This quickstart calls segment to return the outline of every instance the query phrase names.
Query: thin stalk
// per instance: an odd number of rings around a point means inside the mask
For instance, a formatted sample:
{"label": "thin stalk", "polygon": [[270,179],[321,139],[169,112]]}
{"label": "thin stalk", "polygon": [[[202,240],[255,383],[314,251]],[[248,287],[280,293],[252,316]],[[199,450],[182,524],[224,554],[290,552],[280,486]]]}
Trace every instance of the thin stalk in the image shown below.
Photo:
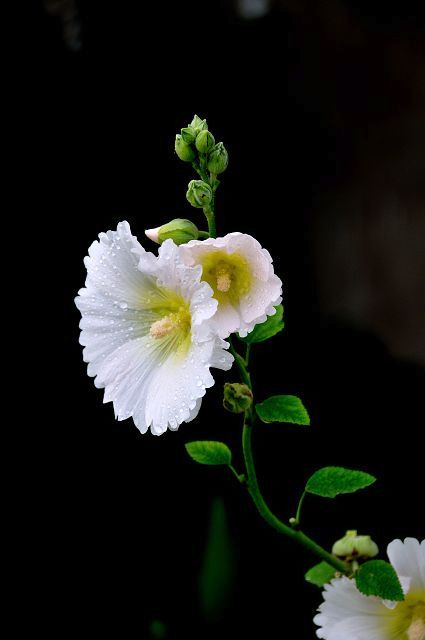
{"label": "thin stalk", "polygon": [[[297,542],[314,554],[343,574],[347,573],[349,569],[346,564],[331,554],[300,530],[291,528],[274,515],[268,506],[261,492],[258,482],[255,466],[252,448],[252,431],[255,421],[255,414],[252,408],[245,412],[242,439],[243,452],[245,462],[247,487],[253,501],[259,513],[266,522],[273,528],[280,533]],[[231,343],[230,350],[234,357],[242,379],[252,390],[251,380],[245,360],[238,353]],[[296,517],[299,518],[299,510]]]}

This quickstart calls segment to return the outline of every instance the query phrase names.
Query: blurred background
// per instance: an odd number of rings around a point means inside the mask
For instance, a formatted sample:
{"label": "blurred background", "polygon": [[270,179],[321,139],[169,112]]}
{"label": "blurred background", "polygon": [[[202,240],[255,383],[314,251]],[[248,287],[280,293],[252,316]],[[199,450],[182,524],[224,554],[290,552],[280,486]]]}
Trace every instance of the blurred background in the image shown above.
{"label": "blurred background", "polygon": [[263,492],[278,516],[291,517],[307,476],[319,466],[334,464],[367,470],[379,478],[374,488],[330,502],[311,498],[304,503],[306,530],[328,548],[350,528],[372,535],[383,551],[393,537],[423,536],[423,451],[419,442],[423,426],[425,343],[425,20],[414,3],[341,0],[253,0],[171,3],[46,0],[34,3],[21,38],[26,54],[24,118],[27,135],[24,161],[29,170],[25,189],[46,220],[39,234],[48,247],[45,256],[48,290],[59,297],[46,341],[55,372],[48,384],[51,406],[41,431],[33,500],[26,517],[35,534],[38,570],[30,573],[37,589],[27,588],[32,624],[48,637],[111,633],[123,639],[245,637],[248,633],[314,639],[313,617],[321,592],[303,582],[303,574],[316,560],[267,529],[230,473],[196,466],[185,454],[183,443],[195,439],[222,439],[238,452],[241,425],[230,414],[224,420],[221,406],[222,373],[217,374],[216,390],[207,394],[198,420],[158,439],[141,435],[130,421],[118,423],[87,375],[78,340],[79,315],[72,302],[85,277],[83,258],[96,235],[126,218],[143,243],[143,230],[177,217],[202,218],[185,201],[186,185],[193,172],[174,157],[174,135],[197,114],[206,118],[217,140],[224,140],[231,160],[216,199],[219,233],[239,230],[251,233],[270,251],[283,282],[286,328],[279,338],[253,352],[252,365],[258,400],[274,392],[301,395],[313,421],[310,429],[272,425],[256,431],[254,443]]}

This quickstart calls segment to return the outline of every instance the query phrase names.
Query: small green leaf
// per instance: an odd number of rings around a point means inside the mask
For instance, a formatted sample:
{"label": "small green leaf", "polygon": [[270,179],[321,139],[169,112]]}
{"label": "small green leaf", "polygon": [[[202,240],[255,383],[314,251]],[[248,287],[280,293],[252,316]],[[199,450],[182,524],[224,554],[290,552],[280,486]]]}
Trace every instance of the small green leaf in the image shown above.
{"label": "small green leaf", "polygon": [[201,464],[212,465],[230,465],[231,463],[232,455],[230,449],[224,443],[216,441],[196,441],[185,444],[185,447],[190,457],[195,461]]}
{"label": "small green leaf", "polygon": [[244,338],[238,337],[247,344],[251,344],[263,342],[279,333],[284,328],[283,313],[283,305],[279,305],[275,307],[277,312],[273,316],[269,316],[263,323],[257,324],[253,330]]}
{"label": "small green leaf", "polygon": [[280,422],[290,423],[302,425],[310,425],[310,419],[307,411],[298,397],[290,395],[271,396],[263,402],[256,405],[256,411],[260,419],[265,423]]}
{"label": "small green leaf", "polygon": [[340,467],[325,467],[315,472],[309,479],[306,485],[306,491],[318,495],[322,497],[333,498],[340,494],[347,493],[353,493],[374,483],[376,478],[365,472],[347,469]]}
{"label": "small green leaf", "polygon": [[362,594],[369,596],[376,596],[386,600],[399,601],[404,601],[404,596],[403,591],[397,574],[391,564],[382,560],[372,560],[362,564],[355,577],[357,587]]}
{"label": "small green leaf", "polygon": [[327,583],[331,581],[335,576],[336,572],[335,568],[325,562],[321,562],[311,568],[304,576],[306,581],[319,587],[323,587]]}

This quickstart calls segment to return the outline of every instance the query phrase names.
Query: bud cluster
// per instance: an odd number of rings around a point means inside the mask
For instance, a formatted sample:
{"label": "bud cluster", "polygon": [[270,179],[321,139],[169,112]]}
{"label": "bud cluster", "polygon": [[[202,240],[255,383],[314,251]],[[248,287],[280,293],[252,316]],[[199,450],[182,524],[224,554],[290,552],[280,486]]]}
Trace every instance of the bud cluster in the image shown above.
{"label": "bud cluster", "polygon": [[207,121],[195,115],[191,123],[186,127],[181,129],[181,133],[176,135],[175,144],[175,149],[176,153],[181,160],[187,162],[195,162],[198,154],[201,166],[207,168],[209,172],[215,176],[225,171],[228,165],[228,154],[222,142],[216,143],[214,136],[208,129]]}

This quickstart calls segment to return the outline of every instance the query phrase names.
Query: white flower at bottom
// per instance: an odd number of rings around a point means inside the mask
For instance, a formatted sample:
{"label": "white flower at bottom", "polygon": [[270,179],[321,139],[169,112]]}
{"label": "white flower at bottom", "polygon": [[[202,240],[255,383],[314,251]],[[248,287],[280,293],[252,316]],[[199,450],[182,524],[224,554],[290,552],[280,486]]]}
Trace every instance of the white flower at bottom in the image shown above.
{"label": "white flower at bottom", "polygon": [[182,261],[179,248],[169,239],[160,247],[158,257],[145,251],[132,234],[128,222],[120,222],[116,231],[99,234],[99,241],[92,243],[85,261],[87,272],[86,287],[80,290],[75,302],[82,315],[80,343],[85,347],[83,351],[84,361],[88,363],[88,376],[95,376],[95,386],[105,389],[104,402],[112,401],[117,419],[121,420],[132,417],[139,430],[144,434],[150,427],[153,434],[159,435],[169,428],[175,431],[182,422],[190,422],[198,413],[205,390],[215,384],[209,367],[229,370],[234,359],[226,350],[229,345],[212,332],[210,321],[216,310],[217,304],[207,283],[200,281],[201,269],[187,267]]}
{"label": "white flower at bottom", "polygon": [[344,577],[334,579],[330,584],[325,586],[323,603],[319,608],[319,613],[313,620],[321,628],[317,630],[317,636],[326,640],[425,640],[425,540],[421,542],[412,538],[405,538],[404,543],[400,540],[395,540],[388,545],[387,551],[389,559],[398,575],[405,594],[405,600],[397,603],[389,603],[378,598],[364,595],[359,592],[354,581]]}
{"label": "white flower at bottom", "polygon": [[219,334],[223,339],[237,330],[243,338],[259,323],[265,322],[267,316],[274,315],[276,306],[281,302],[282,282],[274,272],[272,259],[269,253],[250,235],[234,232],[220,238],[210,238],[203,241],[193,240],[181,246],[185,262],[189,265],[200,265],[202,269],[202,279],[210,284],[214,292],[214,297],[219,302],[215,320]]}

